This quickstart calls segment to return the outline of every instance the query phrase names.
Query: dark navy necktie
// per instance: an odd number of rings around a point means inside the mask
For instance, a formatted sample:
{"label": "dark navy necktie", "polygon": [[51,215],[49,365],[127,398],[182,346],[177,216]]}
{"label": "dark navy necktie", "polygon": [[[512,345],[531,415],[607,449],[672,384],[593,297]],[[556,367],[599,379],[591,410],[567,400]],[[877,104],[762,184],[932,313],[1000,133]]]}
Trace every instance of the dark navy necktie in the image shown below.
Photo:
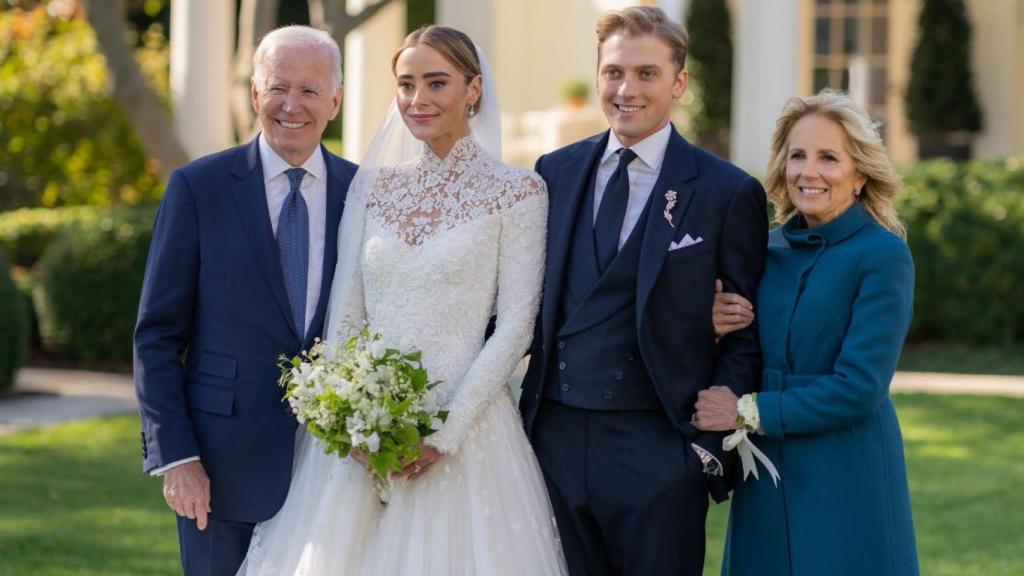
{"label": "dark navy necktie", "polygon": [[635,152],[627,148],[623,148],[618,151],[619,159],[617,167],[611,176],[605,188],[594,225],[594,236],[599,268],[602,273],[609,267],[619,249],[619,240],[629,197],[629,183],[628,166],[637,156]]}
{"label": "dark navy necktie", "polygon": [[307,205],[300,192],[300,187],[306,171],[302,168],[292,168],[285,171],[290,185],[290,191],[283,204],[279,215],[277,233],[277,244],[280,264],[294,323],[300,339],[304,339],[309,245],[309,218]]}

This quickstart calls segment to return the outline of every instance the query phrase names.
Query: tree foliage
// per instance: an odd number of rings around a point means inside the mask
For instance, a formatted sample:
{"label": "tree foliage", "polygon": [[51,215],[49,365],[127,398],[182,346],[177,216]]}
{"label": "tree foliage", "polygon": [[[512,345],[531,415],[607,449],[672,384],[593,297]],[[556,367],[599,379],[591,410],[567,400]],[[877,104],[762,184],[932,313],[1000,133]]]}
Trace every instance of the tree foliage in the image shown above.
{"label": "tree foliage", "polygon": [[919,39],[911,60],[911,75],[905,96],[908,122],[919,136],[942,133],[960,132],[975,133],[981,130],[982,115],[974,90],[970,60],[971,30],[963,0],[924,0],[918,21]]}
{"label": "tree foliage", "polygon": [[733,54],[731,17],[726,0],[692,0],[686,20],[686,26],[690,36],[688,66],[691,73],[691,80],[699,84],[700,105],[693,120],[699,138],[729,130],[731,118]]}
{"label": "tree foliage", "polygon": [[[31,206],[139,204],[154,201],[163,191],[156,167],[147,158],[133,128],[112,97],[110,78],[91,27],[80,17],[65,19],[49,15],[42,5],[33,9],[0,11],[0,210]],[[156,84],[166,87],[167,50],[160,34],[147,34],[139,56],[142,68],[159,80]]]}

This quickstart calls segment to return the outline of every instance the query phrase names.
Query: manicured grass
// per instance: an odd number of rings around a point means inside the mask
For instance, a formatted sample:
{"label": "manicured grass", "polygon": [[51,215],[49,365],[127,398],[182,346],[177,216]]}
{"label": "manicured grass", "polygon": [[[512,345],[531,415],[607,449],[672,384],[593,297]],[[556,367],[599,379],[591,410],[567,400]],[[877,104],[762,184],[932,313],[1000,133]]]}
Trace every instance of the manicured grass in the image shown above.
{"label": "manicured grass", "polygon": [[903,351],[898,370],[911,371],[957,373],[970,374],[1024,375],[1024,345],[1017,344],[1006,347],[973,347],[955,344],[933,343],[907,344]]}
{"label": "manicured grass", "polygon": [[[0,438],[0,575],[143,575],[180,573],[173,517],[162,502],[159,481],[140,476],[137,418],[127,416],[64,425]],[[922,572],[930,576],[976,575],[1005,576],[1024,574],[1024,558],[1019,549],[1024,527],[1024,429],[1024,399],[908,394],[895,396],[904,432]],[[713,506],[709,519],[706,575],[718,575],[728,506]]]}

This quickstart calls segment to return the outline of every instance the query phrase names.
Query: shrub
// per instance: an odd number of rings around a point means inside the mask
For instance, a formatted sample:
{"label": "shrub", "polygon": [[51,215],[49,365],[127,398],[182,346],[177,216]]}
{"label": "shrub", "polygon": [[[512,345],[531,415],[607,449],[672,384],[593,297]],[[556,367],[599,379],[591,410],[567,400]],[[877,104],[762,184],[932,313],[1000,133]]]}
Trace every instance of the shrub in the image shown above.
{"label": "shrub", "polygon": [[77,222],[93,221],[105,214],[104,210],[91,207],[69,207],[56,209],[42,208],[25,208],[0,214],[0,249],[5,250],[13,266],[30,268],[39,260],[46,248],[61,231]]}
{"label": "shrub", "polygon": [[[65,20],[48,14],[46,5],[28,9],[0,10],[0,143],[0,210],[42,205],[49,207],[76,204],[99,205],[154,203],[164,190],[154,166],[146,158],[134,130],[113,99],[107,70],[92,29],[81,15]],[[141,67],[160,89],[166,90],[166,41],[153,30],[142,36],[143,47],[137,51]]]}
{"label": "shrub", "polygon": [[917,270],[914,321],[911,334],[912,338],[1004,345],[1024,339],[1024,301],[1020,297],[1020,286],[1024,276],[1024,157],[995,161],[976,161],[958,164],[945,160],[921,162],[906,172],[904,193],[899,196],[898,207],[908,227],[908,242],[913,253]]}
{"label": "shrub", "polygon": [[153,214],[151,210],[120,209],[93,220],[83,220],[67,228],[49,247],[38,264],[33,295],[43,346],[61,359],[90,364],[124,364],[130,361],[132,353],[132,336],[150,239]]}
{"label": "shrub", "polygon": [[0,391],[12,387],[17,370],[24,362],[27,348],[28,336],[28,329],[23,302],[23,298],[10,274],[10,269],[2,250],[0,253]]}

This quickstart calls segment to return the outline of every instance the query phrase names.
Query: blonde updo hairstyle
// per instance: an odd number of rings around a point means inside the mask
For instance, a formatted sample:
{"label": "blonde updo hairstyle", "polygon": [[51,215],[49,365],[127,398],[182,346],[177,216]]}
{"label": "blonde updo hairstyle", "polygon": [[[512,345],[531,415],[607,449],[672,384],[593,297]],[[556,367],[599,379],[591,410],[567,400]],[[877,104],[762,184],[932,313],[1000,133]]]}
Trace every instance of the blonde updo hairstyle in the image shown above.
{"label": "blonde updo hairstyle", "polygon": [[[428,46],[436,51],[452,65],[458,73],[463,74],[467,85],[476,77],[481,75],[481,67],[474,43],[465,33],[449,27],[430,25],[418,29],[407,35],[403,43],[394,54],[391,63],[393,74],[397,74],[397,62],[402,52],[410,48],[420,45]],[[482,97],[482,87],[481,96],[470,106],[469,115],[473,116],[478,113]]]}
{"label": "blonde updo hairstyle", "polygon": [[782,224],[798,213],[787,192],[786,173],[789,133],[798,120],[806,116],[816,114],[835,121],[843,130],[847,138],[847,144],[857,171],[867,180],[856,199],[876,222],[901,238],[906,238],[906,231],[891,200],[902,188],[902,181],[890,161],[875,122],[868,115],[848,94],[826,89],[813,96],[791,98],[784,106],[771,141],[770,157],[765,184],[768,197],[774,207],[776,220]]}

